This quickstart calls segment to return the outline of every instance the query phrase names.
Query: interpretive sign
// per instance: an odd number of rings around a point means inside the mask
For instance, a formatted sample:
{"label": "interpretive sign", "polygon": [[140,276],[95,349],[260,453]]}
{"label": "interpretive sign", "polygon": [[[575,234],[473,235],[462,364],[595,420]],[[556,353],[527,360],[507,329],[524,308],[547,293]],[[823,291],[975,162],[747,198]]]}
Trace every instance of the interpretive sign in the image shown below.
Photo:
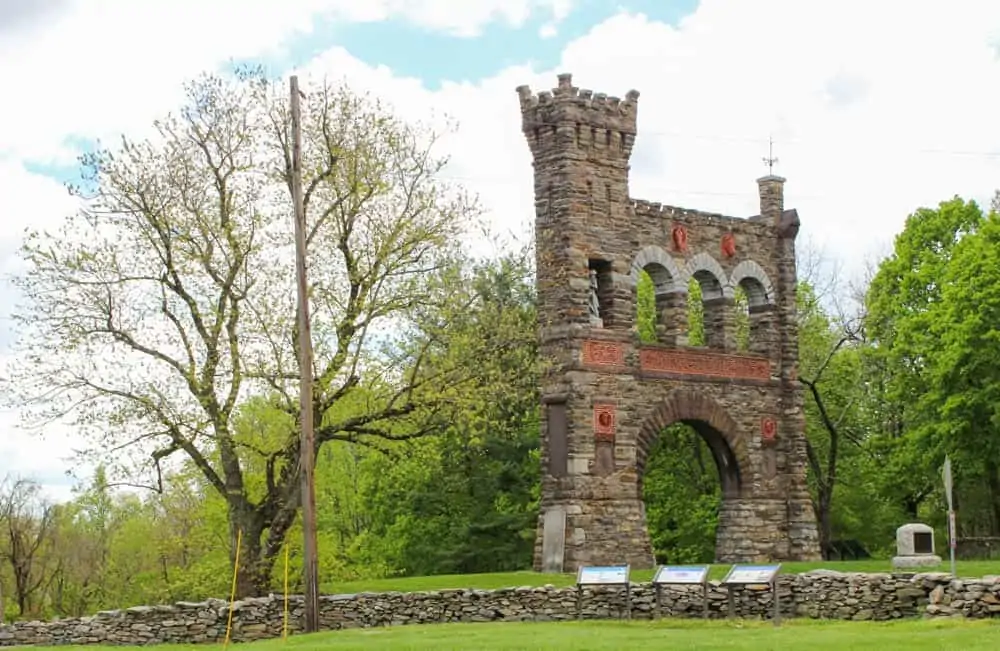
{"label": "interpretive sign", "polygon": [[721,583],[727,588],[728,594],[729,617],[735,617],[735,604],[734,589],[755,585],[766,585],[770,586],[773,596],[774,609],[773,614],[773,622],[776,627],[780,624],[780,597],[777,587],[776,578],[780,570],[781,565],[734,565]]}
{"label": "interpretive sign", "polygon": [[662,612],[662,591],[664,585],[698,585],[702,586],[703,606],[703,616],[707,619],[709,612],[708,586],[707,579],[710,566],[661,566],[654,575],[653,582],[656,595],[656,616]]}
{"label": "interpretive sign", "polygon": [[[625,592],[624,614],[627,619],[631,618],[630,566],[625,564],[620,566],[582,566],[578,569],[577,580],[577,618],[582,619],[582,599],[584,586],[596,586],[623,587]],[[620,610],[619,614],[620,618],[622,614]]]}
{"label": "interpretive sign", "polygon": [[661,566],[656,573],[653,579],[653,584],[702,584],[706,581],[709,570],[709,566]]}
{"label": "interpretive sign", "polygon": [[581,566],[578,571],[577,582],[578,585],[624,585],[629,583],[630,568],[627,564],[623,566],[595,566],[591,567]]}
{"label": "interpretive sign", "polygon": [[723,584],[727,585],[731,584],[738,585],[756,585],[771,584],[780,569],[780,565],[734,565],[724,579]]}

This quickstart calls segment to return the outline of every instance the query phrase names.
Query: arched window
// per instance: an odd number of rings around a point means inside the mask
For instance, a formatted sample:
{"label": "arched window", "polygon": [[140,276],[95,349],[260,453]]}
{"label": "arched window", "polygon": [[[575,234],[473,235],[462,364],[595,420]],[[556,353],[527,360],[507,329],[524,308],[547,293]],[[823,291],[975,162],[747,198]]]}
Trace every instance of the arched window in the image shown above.
{"label": "arched window", "polygon": [[737,265],[731,276],[731,283],[745,297],[742,310],[737,312],[737,319],[742,312],[746,325],[746,350],[752,353],[763,355],[770,355],[775,341],[775,319],[773,297],[773,287],[769,278],[763,268],[757,263],[751,260],[745,260]]}
{"label": "arched window", "polygon": [[[692,287],[688,288],[692,294],[688,305],[696,311],[700,306],[701,316],[701,329],[703,333],[703,341],[699,342],[696,329],[697,312],[690,313],[689,345],[703,345],[711,349],[730,350],[735,348],[732,303],[732,293],[726,275],[717,261],[706,253],[698,253],[688,263]],[[694,290],[700,294],[700,301],[695,301]]]}
{"label": "arched window", "polygon": [[659,343],[667,345],[678,345],[686,329],[685,324],[686,292],[680,280],[682,276],[676,264],[665,251],[657,247],[646,247],[637,256],[633,264],[632,273],[636,280],[636,330],[641,343]]}

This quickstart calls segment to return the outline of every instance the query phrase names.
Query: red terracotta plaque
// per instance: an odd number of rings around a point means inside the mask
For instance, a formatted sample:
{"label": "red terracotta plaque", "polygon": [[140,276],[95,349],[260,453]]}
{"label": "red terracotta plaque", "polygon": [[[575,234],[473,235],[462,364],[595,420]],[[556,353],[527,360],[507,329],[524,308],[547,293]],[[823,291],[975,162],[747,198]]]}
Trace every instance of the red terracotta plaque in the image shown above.
{"label": "red terracotta plaque", "polygon": [[721,243],[721,250],[723,255],[728,258],[735,256],[736,252],[736,243],[734,233],[727,233],[722,236]]}
{"label": "red terracotta plaque", "polygon": [[769,361],[763,358],[716,353],[648,348],[640,351],[640,366],[643,371],[699,376],[765,380],[770,379],[771,371]]}
{"label": "red terracotta plaque", "polygon": [[761,419],[761,439],[765,442],[771,442],[775,440],[777,435],[777,424],[775,418],[768,416],[766,416]]}
{"label": "red terracotta plaque", "polygon": [[588,340],[583,343],[582,360],[585,365],[608,366],[620,366],[624,365],[624,351],[621,343],[617,342],[594,341]]}
{"label": "red terracotta plaque", "polygon": [[675,250],[682,253],[686,253],[688,249],[686,229],[681,225],[677,224],[673,226],[671,233]]}
{"label": "red terracotta plaque", "polygon": [[595,439],[599,441],[609,441],[613,442],[615,437],[615,406],[608,404],[600,404],[593,407],[593,423]]}

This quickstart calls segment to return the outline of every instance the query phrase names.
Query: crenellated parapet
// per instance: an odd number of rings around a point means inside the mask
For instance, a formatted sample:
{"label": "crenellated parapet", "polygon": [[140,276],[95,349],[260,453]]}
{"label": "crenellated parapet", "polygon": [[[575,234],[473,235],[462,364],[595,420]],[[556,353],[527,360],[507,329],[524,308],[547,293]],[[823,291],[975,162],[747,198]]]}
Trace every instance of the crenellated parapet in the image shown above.
{"label": "crenellated parapet", "polygon": [[624,99],[573,86],[571,74],[559,74],[557,87],[551,90],[534,93],[526,84],[517,88],[522,116],[522,129],[534,154],[538,157],[548,149],[563,146],[604,149],[621,152],[625,159],[630,155],[637,130],[638,91],[630,90]]}

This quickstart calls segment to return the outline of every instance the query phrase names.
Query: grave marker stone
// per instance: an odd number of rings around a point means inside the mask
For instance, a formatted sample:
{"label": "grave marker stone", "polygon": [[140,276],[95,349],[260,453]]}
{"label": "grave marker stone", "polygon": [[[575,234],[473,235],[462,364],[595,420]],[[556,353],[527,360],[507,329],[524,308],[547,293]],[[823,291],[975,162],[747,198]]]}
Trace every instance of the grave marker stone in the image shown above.
{"label": "grave marker stone", "polygon": [[911,569],[938,566],[943,560],[935,554],[934,537],[934,531],[930,526],[920,523],[908,523],[898,528],[896,534],[897,554],[892,560],[893,567],[897,569]]}

